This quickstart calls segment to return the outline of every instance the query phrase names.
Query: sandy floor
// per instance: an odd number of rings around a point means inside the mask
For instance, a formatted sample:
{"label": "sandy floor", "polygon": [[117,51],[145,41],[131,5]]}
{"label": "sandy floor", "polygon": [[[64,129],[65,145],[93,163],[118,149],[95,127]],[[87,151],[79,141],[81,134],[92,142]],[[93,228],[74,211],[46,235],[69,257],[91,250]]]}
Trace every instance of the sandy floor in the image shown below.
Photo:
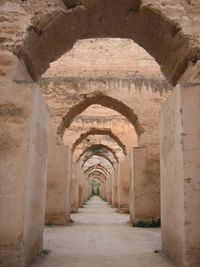
{"label": "sandy floor", "polygon": [[47,227],[45,230],[45,240],[44,247],[52,252],[47,256],[40,257],[37,262],[31,267],[120,267],[170,267],[174,266],[163,256],[159,253],[154,253],[154,251],[160,249],[160,229],[150,229],[134,228],[130,226],[128,222],[130,216],[122,214],[118,214],[110,207],[98,197],[93,197],[78,214],[74,214],[71,216],[74,221],[70,226],[56,227]]}

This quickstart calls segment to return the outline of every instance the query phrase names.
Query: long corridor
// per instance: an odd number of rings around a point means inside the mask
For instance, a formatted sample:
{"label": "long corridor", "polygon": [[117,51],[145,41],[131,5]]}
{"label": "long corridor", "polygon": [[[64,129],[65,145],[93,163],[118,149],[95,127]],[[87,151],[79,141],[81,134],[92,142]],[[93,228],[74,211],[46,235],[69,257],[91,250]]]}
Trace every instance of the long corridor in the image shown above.
{"label": "long corridor", "polygon": [[78,214],[72,214],[71,217],[74,222],[65,227],[50,226],[45,228],[45,242],[44,247],[51,252],[48,256],[41,256],[37,262],[31,267],[123,267],[170,267],[174,266],[163,256],[159,253],[153,252],[160,249],[160,245],[161,237],[159,229],[154,229],[134,228],[128,223],[129,215],[123,214],[119,214],[105,202],[98,197],[92,197],[84,207],[85,208],[80,209]]}

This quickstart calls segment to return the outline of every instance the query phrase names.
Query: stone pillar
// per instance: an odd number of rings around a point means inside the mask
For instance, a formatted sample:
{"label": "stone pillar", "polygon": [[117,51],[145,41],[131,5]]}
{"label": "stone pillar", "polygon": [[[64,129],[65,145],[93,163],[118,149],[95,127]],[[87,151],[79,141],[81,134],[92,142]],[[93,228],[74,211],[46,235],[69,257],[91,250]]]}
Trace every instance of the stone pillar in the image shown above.
{"label": "stone pillar", "polygon": [[120,162],[119,166],[118,185],[118,208],[119,212],[125,212],[125,213],[129,212],[129,190],[130,184],[129,165],[129,158],[130,157],[126,156],[125,160],[121,162]]}
{"label": "stone pillar", "polygon": [[91,197],[91,185],[88,180],[85,180],[85,186],[86,190],[85,195],[85,202],[87,202]]}
{"label": "stone pillar", "polygon": [[92,196],[92,188],[91,183],[88,182],[88,201]]}
{"label": "stone pillar", "polygon": [[93,193],[92,188],[92,186],[90,182],[89,193],[89,200],[91,198]]}
{"label": "stone pillar", "polygon": [[149,178],[146,172],[147,168],[148,152],[146,147],[133,147],[133,153],[130,157],[130,169],[131,167],[130,176],[131,180],[130,185],[130,220],[134,225],[138,226],[144,223],[148,226],[155,226],[160,224],[160,203],[157,197],[158,193],[154,194],[154,192],[158,185],[150,182]]}
{"label": "stone pillar", "polygon": [[103,182],[101,186],[101,198],[106,201],[106,182]]}
{"label": "stone pillar", "polygon": [[78,186],[79,188],[78,173],[79,165],[75,162],[73,162],[72,167],[72,179],[71,183],[70,198],[71,208],[71,212],[76,213],[78,212]]}
{"label": "stone pillar", "polygon": [[59,145],[56,144],[56,139],[52,137],[50,139],[49,149],[48,172],[47,186],[46,207],[45,224],[65,225],[70,222],[70,214],[71,210],[70,197],[71,175],[72,164],[71,149],[69,146]]}
{"label": "stone pillar", "polygon": [[129,165],[130,171],[130,181],[129,198],[129,205],[130,217],[130,221],[133,225],[134,223],[134,214],[135,216],[134,212],[135,198],[134,178],[134,172],[133,161],[134,163],[133,159],[134,147],[133,149],[133,153],[130,152],[129,156],[130,166]]}
{"label": "stone pillar", "polygon": [[47,166],[48,122],[48,109],[46,104],[40,91],[34,83],[30,81],[16,83],[6,77],[1,77],[0,96],[0,263],[1,267],[23,267],[31,262],[42,247],[43,243],[43,236],[45,205],[46,180]]}
{"label": "stone pillar", "polygon": [[85,178],[84,180],[83,189],[83,202],[86,203],[88,199],[88,193],[89,195],[88,190],[89,190],[88,186],[88,182]]}
{"label": "stone pillar", "polygon": [[118,206],[118,181],[119,169],[115,170],[114,171],[112,177],[112,206],[113,208],[117,208]]}
{"label": "stone pillar", "polygon": [[84,174],[80,168],[79,167],[78,178],[79,182],[78,193],[78,207],[81,208],[83,207],[84,197],[83,193],[85,192],[83,192],[84,188],[83,190],[84,184]]}
{"label": "stone pillar", "polygon": [[108,180],[107,180],[103,183],[105,183],[105,201],[108,202],[109,195],[109,191],[108,186],[109,188]]}
{"label": "stone pillar", "polygon": [[111,179],[108,179],[106,182],[106,200],[110,205],[112,201],[112,190]]}
{"label": "stone pillar", "polygon": [[199,229],[200,223],[200,137],[200,86],[190,85],[176,86],[174,91],[163,105],[161,113],[161,203],[162,242],[163,252],[182,265],[189,266],[200,266],[200,233]]}

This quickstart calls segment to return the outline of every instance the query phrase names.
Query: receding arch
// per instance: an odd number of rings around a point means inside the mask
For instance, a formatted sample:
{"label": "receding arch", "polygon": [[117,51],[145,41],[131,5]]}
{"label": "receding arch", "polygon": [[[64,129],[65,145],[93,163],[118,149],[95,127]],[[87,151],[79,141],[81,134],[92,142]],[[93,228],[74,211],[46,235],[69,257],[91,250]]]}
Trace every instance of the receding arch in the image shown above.
{"label": "receding arch", "polygon": [[88,179],[89,181],[92,180],[93,177],[97,177],[103,182],[107,180],[108,179],[107,175],[106,175],[100,171],[99,170],[95,170],[87,174],[85,174],[85,179]]}
{"label": "receding arch", "polygon": [[90,106],[95,104],[103,106],[112,109],[116,111],[126,118],[135,128],[137,135],[142,135],[140,134],[144,133],[144,129],[140,124],[138,118],[138,117],[131,108],[124,104],[123,102],[116,99],[112,97],[106,95],[101,92],[96,92],[93,96],[89,96],[79,103],[75,105],[70,109],[65,117],[63,117],[62,121],[57,130],[57,134],[61,136],[63,136],[66,128],[68,128],[71,124],[75,117],[76,117],[80,114],[86,109]]}
{"label": "receding arch", "polygon": [[82,170],[87,162],[88,161],[94,156],[97,156],[103,158],[109,162],[113,169],[115,169],[116,163],[117,162],[113,162],[107,155],[100,153],[94,153],[96,154],[92,154],[85,159],[83,160],[83,164],[81,166]]}
{"label": "receding arch", "polygon": [[[93,166],[97,164],[101,164],[100,165],[105,167],[105,168],[110,170],[111,173],[114,168],[115,164],[112,165],[112,162],[110,162],[110,158],[109,160],[105,155],[94,155],[91,157],[83,163],[83,165],[82,170],[84,171]],[[93,159],[100,161],[100,163],[95,163],[94,164]]]}
{"label": "receding arch", "polygon": [[88,180],[90,180],[94,177],[99,177],[103,183],[104,182],[109,178],[102,173],[98,171],[95,171],[87,175],[86,176]]}
{"label": "receding arch", "polygon": [[88,178],[92,177],[93,176],[97,176],[101,178],[105,181],[107,180],[107,176],[101,172],[97,170],[93,172],[88,174],[88,176],[87,174]]}
{"label": "receding arch", "polygon": [[84,173],[88,174],[93,172],[94,171],[98,171],[104,173],[105,176],[110,176],[110,173],[105,171],[105,168],[100,167],[97,165],[94,166],[88,170],[84,172]]}
{"label": "receding arch", "polygon": [[109,175],[106,171],[105,173],[105,170],[94,166],[95,167],[89,170],[89,171],[85,173],[86,176],[90,175],[90,174],[98,172],[102,174],[107,178],[105,179],[109,179],[110,177],[110,173]]}
{"label": "receding arch", "polygon": [[102,129],[96,128],[91,128],[88,131],[80,135],[80,136],[74,143],[72,147],[72,152],[74,152],[75,148],[85,139],[89,136],[92,135],[107,135],[113,139],[122,149],[125,155],[127,155],[127,152],[126,147],[122,142],[111,130],[112,129],[105,129],[107,128]]}
{"label": "receding arch", "polygon": [[92,180],[88,180],[88,181],[91,185],[93,182],[97,182],[98,183],[101,185],[104,183],[97,177],[93,177]]}
{"label": "receding arch", "polygon": [[84,170],[84,173],[86,173],[93,169],[97,168],[100,169],[104,170],[109,176],[111,174],[109,170],[108,172],[108,169],[104,167],[104,166],[100,164],[95,164],[97,165],[90,166],[88,169]]}
{"label": "receding arch", "polygon": [[86,178],[91,185],[92,183],[92,182],[96,181],[97,182],[101,184],[101,186],[104,182],[104,180],[102,181],[103,180],[99,177],[94,175],[94,176],[89,179],[90,178]]}
{"label": "receding arch", "polygon": [[[125,154],[124,154],[122,149],[117,143],[113,144],[113,141],[109,136],[110,140],[106,140],[104,139],[100,141],[99,140],[99,139],[95,137],[97,136],[91,136],[90,142],[87,143],[87,142],[76,147],[74,152],[73,153],[73,160],[76,161],[80,158],[80,154],[88,148],[90,147],[95,150],[101,149],[100,146],[103,148],[107,148],[109,147],[112,151],[109,152],[116,154],[115,155],[115,159],[118,159],[118,161],[123,161],[125,157]],[[104,149],[104,154],[105,152],[105,150]],[[94,147],[97,146],[96,148]],[[92,138],[94,137],[94,139]],[[99,145],[99,149],[98,147]]]}
{"label": "receding arch", "polygon": [[128,38],[132,39],[154,57],[159,64],[168,81],[175,85],[189,65],[190,61],[196,63],[200,58],[200,49],[198,39],[193,36],[189,36],[177,21],[173,16],[167,16],[168,7],[155,5],[146,3],[140,0],[125,0],[91,1],[79,0],[70,9],[67,5],[66,9],[58,7],[51,8],[44,14],[42,11],[33,17],[31,25],[27,29],[24,41],[21,46],[17,46],[14,52],[25,64],[32,78],[37,81],[44,72],[49,68],[49,64],[54,61],[72,48],[75,42],[79,39],[87,38],[110,37]]}
{"label": "receding arch", "polygon": [[[77,162],[82,160],[82,159],[83,157],[87,158],[92,156],[90,155],[95,155],[99,154],[97,155],[106,154],[108,157],[108,151],[113,156],[114,162],[119,163],[119,160],[116,155],[115,151],[111,148],[105,145],[101,144],[94,144],[90,146],[85,149],[80,155],[77,160]],[[89,151],[89,155],[85,155],[88,153]],[[84,159],[83,159],[84,162],[86,160]]]}

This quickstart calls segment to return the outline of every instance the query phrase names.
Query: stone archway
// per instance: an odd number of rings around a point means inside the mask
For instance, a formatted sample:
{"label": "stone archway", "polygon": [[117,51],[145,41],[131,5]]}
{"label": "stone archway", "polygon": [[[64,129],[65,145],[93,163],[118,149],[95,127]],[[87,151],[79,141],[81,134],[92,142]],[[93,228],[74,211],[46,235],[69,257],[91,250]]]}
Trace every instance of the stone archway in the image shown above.
{"label": "stone archway", "polygon": [[99,190],[100,188],[100,196],[107,201],[108,201],[109,204],[112,204],[112,194],[113,172],[114,171],[110,172],[103,166],[98,164],[90,167],[86,170],[84,172],[86,179],[88,179],[91,184],[94,180],[98,179],[101,183]]}
{"label": "stone archway", "polygon": [[107,157],[113,164],[119,163],[119,160],[117,156],[116,155],[115,151],[111,148],[105,145],[101,144],[93,144],[87,148],[82,152],[77,160],[78,163],[79,161],[84,163],[90,158],[94,155],[103,155]]}
{"label": "stone archway", "polygon": [[115,160],[113,161],[114,160],[110,158],[107,154],[101,153],[96,152],[95,154],[91,153],[92,154],[84,159],[86,160],[83,160],[83,164],[81,166],[83,169],[87,161],[91,159],[93,156],[97,156],[102,157],[109,162],[111,166],[115,169],[116,168],[116,164]]}
{"label": "stone archway", "polygon": [[122,149],[113,139],[108,136],[105,137],[105,135],[91,135],[93,136],[88,136],[86,140],[85,138],[78,146],[77,145],[73,153],[73,160],[76,161],[80,159],[80,153],[81,155],[83,151],[92,145],[100,144],[103,146],[111,148],[115,153],[120,162],[121,161],[124,159],[125,155]]}
{"label": "stone archway", "polygon": [[110,172],[109,175],[105,170],[104,168],[99,168],[98,165],[94,165],[93,168],[92,168],[88,171],[83,173],[88,177],[90,177],[88,176],[94,174],[98,172],[100,174],[102,174],[105,179],[104,178],[105,182],[110,176]]}
{"label": "stone archway", "polygon": [[87,173],[93,170],[94,169],[98,169],[102,170],[105,174],[110,175],[110,172],[103,166],[99,164],[91,166],[85,170],[84,169],[84,173]]}
{"label": "stone archway", "polygon": [[95,128],[91,128],[90,130],[82,134],[81,135],[75,142],[72,147],[72,151],[74,151],[76,147],[77,146],[86,138],[91,135],[106,135],[110,136],[113,140],[115,140],[117,144],[121,147],[125,155],[127,154],[126,146],[123,144],[119,137],[118,137],[109,129],[103,129]]}
{"label": "stone archway", "polygon": [[[70,9],[67,10],[54,7],[44,14],[40,12],[33,18],[32,23],[28,29],[25,40],[20,48],[15,49],[15,53],[20,59],[19,65],[24,64],[32,78],[37,81],[49,66],[49,64],[71,48],[77,39],[91,37],[111,36],[126,37],[131,38],[148,51],[157,61],[160,65],[164,74],[172,84],[176,84],[184,75],[187,70],[192,68],[197,74],[199,69],[198,63],[200,55],[199,50],[199,43],[195,36],[186,33],[186,27],[182,27],[182,24],[177,22],[176,18],[168,15],[168,6],[160,8],[157,5],[147,1],[147,4],[137,1],[133,2],[128,0],[124,1],[119,0],[117,1],[93,1],[89,4],[82,0],[80,5],[75,5]],[[15,72],[15,81],[29,81],[29,85],[18,85],[18,91],[11,96],[7,95],[6,89],[9,87],[15,89],[16,83],[12,82],[3,84],[6,97],[6,101],[12,102],[18,106],[23,107],[23,111],[28,111],[24,119],[24,128],[16,127],[21,136],[25,136],[26,140],[30,140],[29,131],[32,128],[26,125],[41,124],[42,129],[42,118],[34,113],[29,106],[24,103],[17,100],[19,91],[23,99],[28,99],[33,103],[32,108],[39,107],[45,111],[44,121],[47,121],[47,111],[42,103],[42,98],[29,77],[22,72],[19,76]],[[35,169],[36,164],[35,161],[39,162],[38,158],[40,154],[35,153],[34,157],[30,157],[29,143],[25,142],[23,144],[24,152],[19,149],[20,140],[16,141],[17,156],[22,159],[30,159],[31,169]],[[24,257],[21,250],[19,256],[20,260],[24,260],[28,263],[40,246],[42,242],[38,241],[34,247],[34,251],[28,251]],[[18,235],[22,236],[22,243],[15,245],[21,249],[21,244],[24,245],[24,240],[30,240],[23,234],[28,232],[29,226],[26,231],[22,230]],[[21,167],[20,171],[22,172],[21,181],[23,183],[27,182],[25,178],[27,175],[26,168]],[[45,139],[47,134],[46,129],[43,129],[40,140]],[[3,172],[3,176],[7,176],[10,165],[8,164]],[[40,172],[45,173],[46,168],[43,163],[43,168],[39,166]],[[27,206],[26,213],[27,220],[29,221],[29,206]],[[13,173],[17,173],[19,166],[13,166]],[[8,120],[3,121],[3,126],[7,128]],[[16,205],[22,203],[20,199],[16,199]],[[24,219],[24,213],[22,210],[22,214],[17,214]],[[31,181],[32,177],[28,171],[28,177]],[[12,162],[14,162],[14,157],[9,156]],[[52,46],[51,40],[57,40]],[[22,195],[27,196],[27,192],[24,191]],[[31,145],[34,152],[34,141]],[[20,186],[17,181],[15,186]],[[66,35],[62,34],[66,29]],[[41,221],[39,227],[43,227]],[[15,59],[11,64],[13,67]],[[10,121],[9,127],[13,125]],[[9,139],[13,142],[13,137]],[[14,232],[14,240],[16,241]],[[185,14],[184,10],[182,16]]]}
{"label": "stone archway", "polygon": [[90,106],[96,104],[112,109],[116,111],[126,118],[135,128],[136,133],[137,133],[139,137],[145,131],[138,121],[138,117],[137,116],[131,108],[126,105],[122,102],[116,99],[106,95],[100,92],[96,92],[94,96],[89,96],[84,99],[86,100],[84,100],[76,105],[75,105],[68,111],[67,115],[63,118],[61,123],[58,128],[57,133],[60,137],[61,136],[63,135],[66,128],[68,128],[76,116],[77,116]]}
{"label": "stone archway", "polygon": [[87,174],[86,179],[88,179],[90,182],[91,180],[94,176],[100,178],[100,179],[102,182],[102,183],[106,181],[107,180],[107,176],[106,176],[101,172],[98,170],[96,170],[91,173]]}
{"label": "stone archway", "polygon": [[99,154],[104,153],[106,156],[106,151],[108,151],[108,155],[111,154],[113,155],[109,158],[111,159],[112,157],[112,161],[115,162],[119,163],[119,161],[123,159],[119,156],[121,156],[121,153],[118,153],[118,150],[108,145],[110,144],[97,143],[93,143],[95,144],[91,144],[83,148],[83,150],[77,158],[76,161],[82,161],[85,155],[87,158],[86,153],[89,156],[96,153]]}
{"label": "stone archway", "polygon": [[[99,162],[97,163],[103,166],[107,169],[112,170],[115,168],[115,164],[113,164],[109,157],[108,158],[105,154],[101,154],[95,153],[97,154],[93,155],[84,162],[84,163],[82,168],[84,173],[88,168],[92,168],[95,165],[97,165],[93,163],[95,162],[92,162],[93,158],[96,160],[100,161],[100,163]],[[104,162],[101,161],[103,159]]]}
{"label": "stone archway", "polygon": [[[83,0],[71,6],[65,5],[69,8],[63,9],[54,7],[46,13],[42,11],[32,18],[32,23],[28,29],[26,37],[22,45],[15,50],[16,55],[24,62],[32,78],[37,81],[40,77],[48,68],[50,63],[71,49],[76,40],[85,38],[106,37],[104,36],[112,37],[131,38],[153,56],[161,67],[164,74],[171,83],[176,84],[187,68],[189,62],[196,62],[200,59],[199,46],[194,37],[184,33],[184,28],[175,19],[168,15],[167,7],[162,9],[159,6],[146,4],[138,0],[133,1],[129,0],[107,1],[105,2],[96,0],[89,3]],[[52,45],[52,40],[58,41]]]}

